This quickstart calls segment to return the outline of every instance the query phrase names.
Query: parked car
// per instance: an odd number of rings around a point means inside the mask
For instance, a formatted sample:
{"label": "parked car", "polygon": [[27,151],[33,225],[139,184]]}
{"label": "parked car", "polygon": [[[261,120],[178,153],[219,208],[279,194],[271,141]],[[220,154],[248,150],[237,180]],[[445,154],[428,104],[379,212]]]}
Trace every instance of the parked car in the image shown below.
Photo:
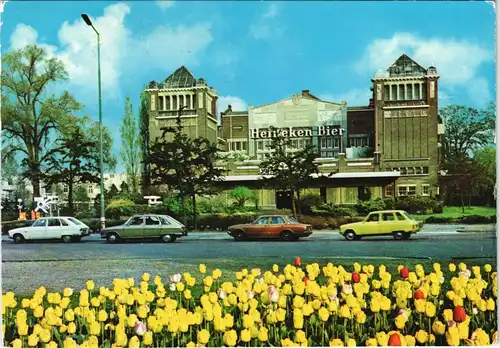
{"label": "parked car", "polygon": [[61,239],[65,242],[77,242],[81,241],[81,238],[90,234],[89,226],[85,225],[84,223],[73,217],[45,217],[37,219],[31,226],[29,226],[13,229],[9,231],[9,238],[13,240],[16,243],[21,243],[27,240],[38,240]]}
{"label": "parked car", "polygon": [[263,238],[279,238],[285,241],[295,241],[302,237],[308,237],[313,233],[311,225],[303,224],[299,222],[291,216],[283,215],[269,215],[267,216],[261,216],[251,223],[233,225],[228,228],[228,234],[234,238],[237,241],[256,238],[258,239]]}
{"label": "parked car", "polygon": [[160,239],[167,243],[172,243],[176,241],[176,239],[188,235],[184,225],[175,219],[167,215],[149,214],[142,214],[140,215],[135,215],[128,219],[124,224],[103,229],[101,232],[101,238],[106,240],[111,243],[121,240],[130,239],[140,240],[138,239]]}
{"label": "parked car", "polygon": [[421,229],[422,225],[414,219],[406,212],[402,210],[388,210],[384,211],[377,211],[369,213],[363,221],[354,223],[345,224],[340,226],[340,232],[347,241],[357,240],[367,236],[375,236],[392,235],[395,240],[409,239],[411,235],[416,233]]}

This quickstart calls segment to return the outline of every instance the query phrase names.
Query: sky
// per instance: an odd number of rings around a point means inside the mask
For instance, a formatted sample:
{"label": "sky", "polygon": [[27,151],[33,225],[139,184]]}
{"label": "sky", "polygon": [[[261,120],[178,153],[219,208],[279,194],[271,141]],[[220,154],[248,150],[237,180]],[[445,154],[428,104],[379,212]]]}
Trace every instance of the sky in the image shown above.
{"label": "sky", "polygon": [[[64,62],[70,79],[51,88],[55,91],[69,90],[85,107],[84,113],[97,120],[98,114],[96,34],[81,19],[81,13],[87,13],[100,33],[103,107],[103,122],[109,128],[114,139],[113,150],[118,157],[121,143],[119,128],[124,112],[126,96],[130,96],[137,114],[140,91],[151,80],[162,81],[183,64],[198,78],[203,77],[220,95],[218,111],[224,111],[229,103],[234,110],[246,110],[248,104],[257,106],[282,100],[307,89],[314,95],[325,100],[337,102],[346,100],[350,106],[367,105],[370,97],[371,78],[379,70],[385,70],[404,52],[425,68],[434,65],[439,73],[439,105],[458,104],[481,108],[495,98],[495,13],[492,5],[485,2],[382,2],[248,1],[137,1],[126,2],[72,1],[17,1],[3,3],[1,39],[2,54],[35,43],[46,49],[47,54]],[[120,160],[115,172],[123,172],[123,165]]]}

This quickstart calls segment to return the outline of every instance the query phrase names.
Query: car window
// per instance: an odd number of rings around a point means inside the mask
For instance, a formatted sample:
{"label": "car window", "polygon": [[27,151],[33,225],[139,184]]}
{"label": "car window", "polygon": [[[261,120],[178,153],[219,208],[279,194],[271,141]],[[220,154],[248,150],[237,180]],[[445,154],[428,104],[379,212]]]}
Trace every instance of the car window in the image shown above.
{"label": "car window", "polygon": [[158,217],[152,216],[147,216],[146,219],[146,225],[149,226],[160,225],[160,219]]}
{"label": "car window", "polygon": [[284,222],[283,218],[274,216],[275,217],[271,217],[271,222],[269,223],[274,224],[284,224]]}
{"label": "car window", "polygon": [[373,214],[368,217],[367,221],[379,221],[379,214],[377,213],[378,214]]}
{"label": "car window", "polygon": [[51,227],[57,227],[61,226],[61,224],[59,220],[60,219],[48,219],[48,226]]}
{"label": "car window", "polygon": [[292,217],[288,216],[286,217],[289,222],[296,224],[298,224],[298,221]]}
{"label": "car window", "polygon": [[132,218],[128,225],[134,226],[138,226],[143,224],[143,218],[141,217],[136,217]]}
{"label": "car window", "polygon": [[382,216],[382,220],[385,221],[395,221],[394,213],[383,213]]}
{"label": "car window", "polygon": [[59,219],[62,226],[69,226],[69,224],[66,220],[62,219]]}
{"label": "car window", "polygon": [[171,224],[169,220],[165,217],[161,216],[160,218],[161,220],[161,224],[164,225],[169,225]]}
{"label": "car window", "polygon": [[399,212],[396,213],[397,220],[404,221],[405,219],[405,217]]}
{"label": "car window", "polygon": [[261,225],[267,224],[268,217],[267,219],[267,217],[263,217],[258,219],[253,223]]}
{"label": "car window", "polygon": [[75,224],[79,225],[83,225],[83,223],[76,219],[70,217],[67,219]]}
{"label": "car window", "polygon": [[45,219],[40,219],[36,221],[35,222],[32,226],[33,227],[42,227],[46,226],[46,224],[47,220]]}
{"label": "car window", "polygon": [[414,220],[412,216],[406,212],[403,212],[403,213],[408,219],[413,220]]}

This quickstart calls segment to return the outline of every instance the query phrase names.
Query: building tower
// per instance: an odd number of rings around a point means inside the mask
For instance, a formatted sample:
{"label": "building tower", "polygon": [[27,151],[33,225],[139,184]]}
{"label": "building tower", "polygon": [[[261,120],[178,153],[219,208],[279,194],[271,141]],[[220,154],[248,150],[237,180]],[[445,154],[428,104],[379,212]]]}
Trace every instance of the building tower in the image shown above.
{"label": "building tower", "polygon": [[179,108],[181,106],[185,106],[181,115],[184,132],[193,138],[200,137],[204,137],[215,143],[217,142],[218,131],[217,110],[217,100],[218,98],[216,90],[208,86],[203,78],[196,79],[190,71],[182,66],[162,82],[151,81],[147,90],[149,97],[149,127],[150,141],[153,141],[162,134],[160,128],[168,126],[175,126]]}
{"label": "building tower", "polygon": [[374,131],[375,137],[374,142],[375,158],[379,161],[381,170],[391,170],[400,171],[401,177],[396,181],[396,186],[385,186],[385,196],[434,196],[439,193],[438,184],[438,170],[440,165],[439,146],[439,137],[444,131],[438,116],[438,82],[439,76],[435,67],[423,68],[404,53],[385,72],[381,71],[377,72],[372,80],[373,84],[375,120]]}

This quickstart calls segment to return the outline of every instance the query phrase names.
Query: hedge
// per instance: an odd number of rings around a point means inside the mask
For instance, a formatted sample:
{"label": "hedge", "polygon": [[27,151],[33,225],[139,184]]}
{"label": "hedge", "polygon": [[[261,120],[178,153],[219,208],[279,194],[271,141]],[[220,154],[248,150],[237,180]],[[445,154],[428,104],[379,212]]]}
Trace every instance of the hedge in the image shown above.
{"label": "hedge", "polygon": [[490,216],[469,215],[469,216],[454,217],[432,216],[425,219],[425,223],[433,223],[435,224],[439,223],[443,223],[454,224],[452,223],[461,224],[488,224],[497,222],[496,215]]}

